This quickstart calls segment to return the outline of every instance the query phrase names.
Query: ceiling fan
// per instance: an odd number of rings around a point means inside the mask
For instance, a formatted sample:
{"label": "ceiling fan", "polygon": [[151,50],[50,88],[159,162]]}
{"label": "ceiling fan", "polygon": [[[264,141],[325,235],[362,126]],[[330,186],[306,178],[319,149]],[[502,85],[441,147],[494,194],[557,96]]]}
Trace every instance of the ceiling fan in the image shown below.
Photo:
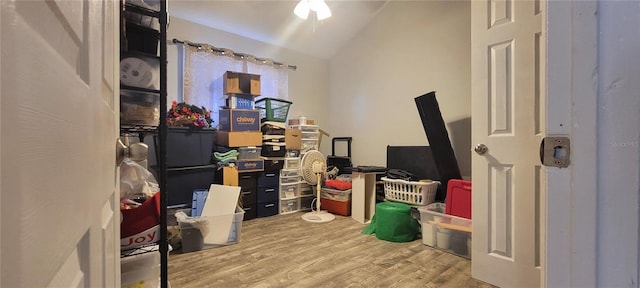
{"label": "ceiling fan", "polygon": [[294,14],[301,18],[306,20],[308,17],[310,12],[313,11],[316,13],[317,20],[322,20],[328,18],[332,16],[329,6],[325,2],[324,0],[301,0],[296,6],[294,10]]}

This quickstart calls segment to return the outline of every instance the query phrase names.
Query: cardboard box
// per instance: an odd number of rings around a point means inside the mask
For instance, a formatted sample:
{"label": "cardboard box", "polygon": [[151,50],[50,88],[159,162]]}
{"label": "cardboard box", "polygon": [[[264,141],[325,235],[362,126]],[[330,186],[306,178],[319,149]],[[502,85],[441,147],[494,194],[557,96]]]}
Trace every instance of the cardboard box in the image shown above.
{"label": "cardboard box", "polygon": [[223,90],[224,94],[248,94],[256,96],[260,96],[260,88],[261,84],[260,79],[260,75],[236,72],[231,71],[227,71],[224,75],[223,80]]}
{"label": "cardboard box", "polygon": [[263,171],[264,169],[264,162],[261,158],[260,160],[237,160],[236,163],[237,168],[238,172],[248,172]]}
{"label": "cardboard box", "polygon": [[288,149],[296,150],[300,150],[302,147],[302,141],[301,143],[302,136],[302,132],[301,130],[291,129],[286,129],[285,132],[285,143],[286,143],[285,147]]}
{"label": "cardboard box", "polygon": [[246,131],[236,132],[218,131],[216,134],[216,143],[223,146],[230,147],[256,146],[262,146],[262,136],[261,132],[257,131]]}
{"label": "cardboard box", "polygon": [[226,107],[232,109],[244,109],[251,110],[255,109],[255,96],[251,95],[239,94],[232,94],[228,95],[225,102],[226,102]]}
{"label": "cardboard box", "polygon": [[228,109],[221,109],[219,112],[219,124],[218,129],[222,131],[260,131],[260,110]]}
{"label": "cardboard box", "polygon": [[[300,125],[300,122],[298,118],[294,119],[289,119],[288,121],[288,125]],[[315,121],[311,119],[306,119],[306,124],[304,125],[315,125]]]}

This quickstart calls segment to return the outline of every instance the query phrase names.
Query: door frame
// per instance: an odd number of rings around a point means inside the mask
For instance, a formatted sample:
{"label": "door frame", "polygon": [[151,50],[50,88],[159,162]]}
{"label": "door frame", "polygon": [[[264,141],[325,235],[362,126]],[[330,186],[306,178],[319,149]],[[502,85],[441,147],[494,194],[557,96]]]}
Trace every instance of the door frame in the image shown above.
{"label": "door frame", "polygon": [[571,142],[570,166],[566,168],[545,167],[546,177],[546,224],[542,280],[545,287],[597,287],[597,225],[598,221],[597,200],[597,125],[598,91],[597,69],[598,63],[598,1],[556,1],[548,0],[547,4],[546,39],[547,43],[546,96],[546,135],[561,135],[569,137]]}
{"label": "door frame", "polygon": [[[0,112],[2,109],[2,73],[0,68]],[[0,116],[0,155],[2,150],[2,122]],[[2,215],[2,185],[0,185],[0,215]],[[2,45],[2,30],[0,27],[0,54],[2,55],[1,51],[3,46]],[[3,5],[0,2],[0,23],[2,23]],[[0,181],[2,181],[2,161],[0,156]],[[2,279],[2,260],[0,255],[0,279]],[[0,63],[0,67],[2,67],[2,57],[0,56]],[[0,221],[0,231],[2,231],[2,221]],[[2,237],[0,237],[0,247],[2,247]]]}

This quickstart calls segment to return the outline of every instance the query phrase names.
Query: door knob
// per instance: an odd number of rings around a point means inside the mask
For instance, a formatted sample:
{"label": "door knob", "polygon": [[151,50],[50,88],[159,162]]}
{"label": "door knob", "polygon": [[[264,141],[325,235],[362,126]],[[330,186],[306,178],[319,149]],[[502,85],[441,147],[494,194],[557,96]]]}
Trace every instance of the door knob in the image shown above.
{"label": "door knob", "polygon": [[127,155],[128,153],[128,148],[119,138],[116,143],[116,166],[119,166]]}
{"label": "door knob", "polygon": [[474,148],[474,150],[477,154],[482,155],[488,152],[488,147],[486,145],[482,144],[477,144]]}

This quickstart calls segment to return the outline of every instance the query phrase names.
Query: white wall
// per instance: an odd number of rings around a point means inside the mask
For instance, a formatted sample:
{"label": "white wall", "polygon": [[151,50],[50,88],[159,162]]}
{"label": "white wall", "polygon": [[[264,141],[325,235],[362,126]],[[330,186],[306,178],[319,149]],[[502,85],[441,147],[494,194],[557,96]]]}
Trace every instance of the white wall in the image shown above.
{"label": "white wall", "polygon": [[450,138],[454,147],[462,175],[471,176],[470,85],[470,1],[391,1],[368,26],[330,60],[330,124],[328,128],[332,136],[353,136],[352,152],[354,165],[386,165],[386,145],[398,146],[429,145],[413,98],[435,90],[443,118],[447,124]]}
{"label": "white wall", "polygon": [[640,82],[640,58],[638,53],[640,49],[640,3],[636,1],[599,1],[599,30],[598,61],[599,65],[598,128],[598,230],[597,260],[598,266],[597,287],[639,287],[640,265],[639,255],[640,163]]}
{"label": "white wall", "polygon": [[[289,114],[289,118],[296,118],[302,114],[310,119],[314,119],[323,129],[329,121],[327,98],[329,91],[329,81],[328,74],[329,68],[327,60],[303,54],[287,49],[275,46],[204,26],[175,17],[171,17],[170,25],[167,32],[168,46],[168,103],[176,99],[181,87],[178,87],[178,77],[182,77],[178,73],[178,45],[172,44],[171,39],[187,40],[193,42],[210,44],[216,47],[227,48],[237,52],[250,54],[259,57],[269,58],[292,65],[296,65],[298,69],[289,73],[289,100],[293,102]],[[329,141],[323,141],[323,152],[327,151]]]}
{"label": "white wall", "polygon": [[[289,73],[289,97],[294,103],[288,117],[306,116],[314,120],[333,137],[342,136],[353,136],[353,161],[355,165],[386,165],[386,145],[429,145],[413,98],[435,90],[442,114],[447,126],[462,174],[466,176],[471,176],[470,161],[470,6],[468,1],[391,1],[369,25],[329,61],[299,53],[173,17],[168,32],[168,41],[174,38],[206,43],[261,57],[267,57],[298,66],[298,70]],[[168,44],[168,80],[169,102],[178,96],[177,45]],[[330,154],[330,138],[324,138],[321,152]],[[337,150],[340,155],[345,151]]]}

